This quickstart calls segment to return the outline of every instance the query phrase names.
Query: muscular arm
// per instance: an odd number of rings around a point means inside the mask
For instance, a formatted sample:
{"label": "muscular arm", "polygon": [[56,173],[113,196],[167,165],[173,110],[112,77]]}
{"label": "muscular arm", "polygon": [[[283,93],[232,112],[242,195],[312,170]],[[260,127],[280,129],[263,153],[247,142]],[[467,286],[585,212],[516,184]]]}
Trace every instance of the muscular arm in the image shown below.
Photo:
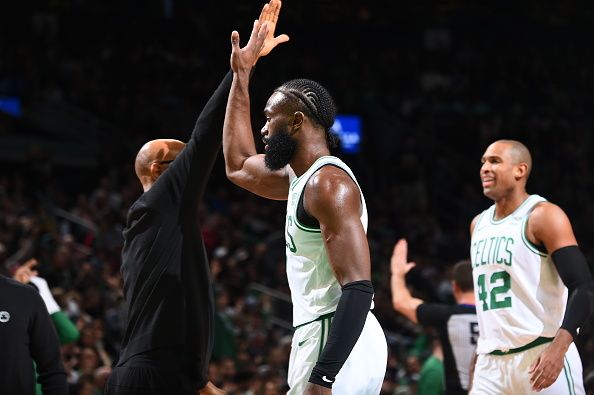
{"label": "muscular arm", "polygon": [[341,295],[324,349],[312,372],[306,394],[319,392],[321,387],[329,388],[333,380],[350,354],[362,331],[373,297],[373,288],[370,281],[370,260],[368,244],[364,229],[360,220],[361,204],[359,189],[352,179],[342,170],[327,165],[319,170],[310,180],[305,190],[304,208],[319,221],[323,239],[331,266],[339,283],[343,286]]}
{"label": "muscular arm", "polygon": [[536,245],[544,245],[546,249],[551,255],[554,263],[563,282],[568,288],[569,292],[564,320],[555,340],[565,345],[569,346],[575,335],[576,327],[588,318],[591,312],[592,279],[585,258],[579,249],[569,219],[561,208],[551,203],[545,202],[535,207],[530,216],[526,232],[529,239]]}
{"label": "muscular arm", "polygon": [[561,279],[568,289],[569,293],[564,317],[561,326],[550,345],[546,348],[530,367],[529,372],[533,389],[540,390],[549,386],[557,379],[563,366],[563,358],[574,338],[580,325],[589,318],[592,308],[592,279],[585,258],[579,249],[569,220],[564,212],[556,205],[546,202],[535,207],[529,218],[526,235],[530,241],[537,245],[543,245],[550,254]]}
{"label": "muscular arm", "polygon": [[267,198],[278,200],[286,200],[288,195],[290,170],[289,166],[277,171],[271,171],[266,168],[264,162],[264,155],[258,155],[256,151],[252,132],[250,114],[249,81],[252,69],[260,57],[266,55],[277,45],[288,40],[288,36],[284,35],[274,38],[274,32],[282,3],[278,0],[271,0],[269,4],[265,5],[260,16],[259,20],[255,21],[249,40],[245,47],[240,48],[239,43],[240,39],[238,32],[234,31],[231,36],[232,50],[230,63],[233,71],[233,82],[228,99],[223,131],[223,148],[227,177],[235,184],[254,193]]}
{"label": "muscular arm", "polygon": [[331,266],[339,283],[343,285],[353,281],[370,280],[370,254],[366,234],[360,219],[362,207],[359,189],[353,180],[342,170],[333,166],[324,166],[312,176],[305,190],[304,207],[308,213],[319,221],[323,239]]}
{"label": "muscular arm", "polygon": [[270,171],[265,167],[263,154],[257,154],[251,126],[249,90],[249,69],[233,73],[233,81],[227,104],[227,109],[223,129],[223,148],[227,178],[233,183],[262,197],[278,200],[287,200],[289,186],[289,166],[277,171]]}

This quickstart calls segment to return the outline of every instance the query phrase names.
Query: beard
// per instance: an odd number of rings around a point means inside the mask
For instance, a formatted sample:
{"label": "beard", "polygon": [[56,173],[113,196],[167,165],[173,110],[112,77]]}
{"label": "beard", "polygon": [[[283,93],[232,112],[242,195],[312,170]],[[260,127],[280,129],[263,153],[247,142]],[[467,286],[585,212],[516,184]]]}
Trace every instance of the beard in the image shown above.
{"label": "beard", "polygon": [[275,135],[266,140],[268,148],[265,152],[265,164],[268,169],[274,171],[281,169],[287,165],[293,157],[297,147],[297,141],[289,135],[287,126],[277,132]]}

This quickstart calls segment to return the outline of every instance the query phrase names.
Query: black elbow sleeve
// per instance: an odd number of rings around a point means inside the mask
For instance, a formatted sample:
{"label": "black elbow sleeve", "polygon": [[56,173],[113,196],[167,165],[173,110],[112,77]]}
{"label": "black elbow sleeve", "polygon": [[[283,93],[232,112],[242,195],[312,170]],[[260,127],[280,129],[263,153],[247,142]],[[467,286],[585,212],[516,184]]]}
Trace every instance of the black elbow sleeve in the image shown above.
{"label": "black elbow sleeve", "polygon": [[363,280],[345,284],[342,288],[342,294],[337,307],[327,340],[326,344],[320,357],[312,371],[309,382],[330,388],[334,381],[337,374],[347,359],[360,336],[366,321],[367,316],[370,309],[374,291],[371,281]]}
{"label": "black elbow sleeve", "polygon": [[585,258],[578,246],[568,246],[556,250],[551,256],[553,261],[562,280],[568,289],[568,297],[566,309],[561,328],[565,329],[571,333],[575,339],[578,329],[590,316],[592,312],[594,295],[594,286],[590,272]]}

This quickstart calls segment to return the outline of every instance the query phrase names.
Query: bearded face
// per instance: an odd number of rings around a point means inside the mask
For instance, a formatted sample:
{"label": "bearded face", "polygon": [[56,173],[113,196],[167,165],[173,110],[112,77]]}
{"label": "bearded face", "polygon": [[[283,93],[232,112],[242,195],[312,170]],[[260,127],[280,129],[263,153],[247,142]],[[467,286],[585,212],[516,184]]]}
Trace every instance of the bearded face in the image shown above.
{"label": "bearded face", "polygon": [[265,153],[265,164],[267,168],[273,171],[281,169],[289,164],[289,163],[293,157],[297,147],[297,140],[290,136],[286,125],[283,125],[269,137],[263,139],[265,144],[267,145]]}

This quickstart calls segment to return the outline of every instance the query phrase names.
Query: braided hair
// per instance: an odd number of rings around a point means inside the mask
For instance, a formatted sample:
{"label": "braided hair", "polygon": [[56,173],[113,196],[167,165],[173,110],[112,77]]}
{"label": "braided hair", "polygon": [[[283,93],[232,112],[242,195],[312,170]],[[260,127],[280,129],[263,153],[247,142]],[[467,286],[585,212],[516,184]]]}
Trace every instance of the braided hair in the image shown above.
{"label": "braided hair", "polygon": [[294,101],[298,108],[302,112],[325,130],[327,143],[330,148],[335,148],[338,144],[338,138],[331,130],[335,120],[336,108],[334,101],[328,91],[321,85],[313,80],[305,79],[295,79],[286,82],[275,90],[275,92],[281,92]]}

